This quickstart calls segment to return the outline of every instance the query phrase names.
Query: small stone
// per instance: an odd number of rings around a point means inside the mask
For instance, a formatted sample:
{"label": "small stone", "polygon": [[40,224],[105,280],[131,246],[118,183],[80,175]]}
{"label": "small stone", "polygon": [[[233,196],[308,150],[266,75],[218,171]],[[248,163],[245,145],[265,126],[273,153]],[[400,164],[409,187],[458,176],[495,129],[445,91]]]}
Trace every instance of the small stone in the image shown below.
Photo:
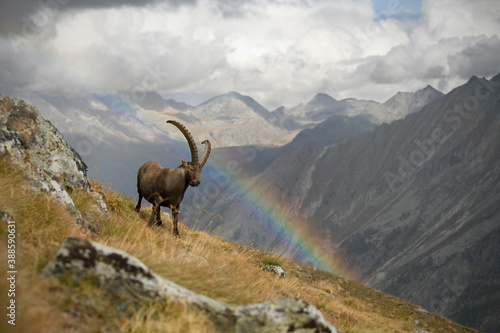
{"label": "small stone", "polygon": [[276,265],[272,265],[264,264],[261,268],[261,270],[271,272],[282,278],[284,278],[286,277],[285,270],[280,266]]}

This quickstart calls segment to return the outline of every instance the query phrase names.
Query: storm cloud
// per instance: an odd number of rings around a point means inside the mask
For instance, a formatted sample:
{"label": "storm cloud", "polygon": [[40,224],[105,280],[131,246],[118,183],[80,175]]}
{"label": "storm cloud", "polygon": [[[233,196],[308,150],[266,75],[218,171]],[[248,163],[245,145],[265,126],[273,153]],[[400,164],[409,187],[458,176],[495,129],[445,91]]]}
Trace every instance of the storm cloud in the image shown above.
{"label": "storm cloud", "polygon": [[283,105],[292,106],[308,100],[318,92],[325,92],[336,98],[356,97],[384,101],[398,91],[414,91],[430,84],[446,92],[472,75],[491,77],[500,71],[499,49],[500,3],[496,1],[423,1],[418,13],[405,7],[408,1],[286,0],[262,1],[209,0],[187,1],[113,1],[39,0],[41,1],[1,2],[0,18],[2,33],[0,40],[0,90],[17,89],[66,94],[125,91],[131,94],[150,89],[168,95],[184,96],[190,104],[189,96],[212,96],[234,90],[251,96],[270,109]]}

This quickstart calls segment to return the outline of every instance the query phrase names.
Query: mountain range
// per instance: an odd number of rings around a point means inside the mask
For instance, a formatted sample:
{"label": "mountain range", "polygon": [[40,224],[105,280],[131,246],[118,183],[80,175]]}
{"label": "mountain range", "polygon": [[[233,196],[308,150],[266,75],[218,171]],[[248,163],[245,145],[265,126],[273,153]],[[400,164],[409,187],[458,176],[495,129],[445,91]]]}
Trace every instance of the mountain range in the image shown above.
{"label": "mountain range", "polygon": [[[180,133],[164,122],[169,119],[179,120],[188,127],[198,143],[206,139],[210,140],[213,147],[232,147],[230,151],[246,145],[252,145],[260,151],[262,146],[280,147],[267,154],[266,164],[260,166],[260,171],[289,147],[308,142],[320,142],[309,129],[319,125],[318,130],[326,133],[319,124],[333,116],[337,116],[328,122],[339,122],[337,127],[352,123],[345,134],[339,133],[329,134],[321,140],[321,144],[331,144],[375,128],[370,122],[379,117],[369,113],[364,109],[355,112],[356,106],[370,105],[389,114],[394,107],[386,103],[379,104],[373,101],[361,101],[354,99],[338,101],[325,94],[318,94],[307,104],[288,109],[283,107],[270,112],[251,97],[232,92],[214,97],[195,107],[169,99],[163,99],[157,92],[148,92],[141,98],[136,100],[126,93],[112,94],[91,94],[73,97],[46,94],[27,91],[3,91],[5,95],[23,99],[38,108],[43,116],[54,124],[81,155],[90,168],[89,175],[112,183],[116,189],[135,196],[136,191],[134,179],[136,171],[145,160],[156,160],[165,166],[176,167],[182,159],[189,160],[189,149],[183,149],[184,139]],[[429,86],[415,93],[403,93],[408,97],[398,105],[401,115],[415,111],[411,106],[424,104],[429,95],[438,98],[443,95]],[[307,108],[308,118],[301,113]],[[363,113],[363,117],[349,118]],[[172,140],[180,141],[173,146]]]}

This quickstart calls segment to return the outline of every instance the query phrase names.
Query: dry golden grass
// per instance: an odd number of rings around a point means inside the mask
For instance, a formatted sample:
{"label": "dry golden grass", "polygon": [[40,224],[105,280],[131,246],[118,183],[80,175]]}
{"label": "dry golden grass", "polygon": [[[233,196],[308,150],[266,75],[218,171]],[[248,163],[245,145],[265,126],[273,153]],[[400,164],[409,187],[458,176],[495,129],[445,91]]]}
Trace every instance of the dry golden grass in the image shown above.
{"label": "dry golden grass", "polygon": [[[31,191],[18,170],[4,159],[0,157],[0,210],[9,212],[15,219],[17,229],[17,261],[19,273],[17,283],[18,325],[15,331],[58,332],[213,332],[210,320],[201,314],[193,312],[184,304],[173,304],[165,301],[152,304],[132,303],[108,294],[89,283],[78,287],[41,277],[41,270],[69,234],[118,248],[136,256],[158,274],[194,291],[232,305],[261,302],[284,297],[298,297],[316,306],[330,322],[342,332],[411,332],[414,328],[435,332],[473,332],[442,317],[420,311],[417,306],[351,281],[293,261],[199,231],[191,230],[180,224],[181,238],[173,237],[168,214],[163,214],[164,227],[146,228],[151,208],[145,208],[138,214],[134,211],[135,203],[124,195],[106,189],[96,181],[91,182],[92,187],[104,193],[111,213],[109,220],[102,221],[98,236],[77,227],[62,207],[49,196]],[[76,191],[72,196],[76,206],[82,211],[93,210],[89,194]],[[264,263],[281,265],[286,271],[287,277],[283,279],[259,269]],[[6,303],[5,278],[0,282],[2,309]],[[5,244],[7,237],[6,227],[3,222],[0,231],[0,243]],[[13,328],[4,320],[0,320],[0,332],[7,332]],[[0,245],[0,259],[3,266],[6,261],[6,246]]]}
{"label": "dry golden grass", "polygon": [[[16,166],[8,162],[3,155],[0,159],[0,210],[10,214],[15,222],[16,230],[16,270],[18,271],[15,296],[17,312],[16,327],[11,326],[6,320],[0,320],[0,332],[7,332],[12,331],[21,332],[26,331],[53,332],[53,328],[65,324],[64,316],[58,307],[54,305],[48,282],[40,277],[43,268],[63,240],[70,234],[80,235],[81,233],[63,207],[55,202],[49,195],[34,192],[28,184],[21,170]],[[7,224],[2,221],[0,232],[0,266],[3,272],[7,272]],[[9,300],[6,290],[7,285],[5,279],[0,279],[1,289],[0,300],[3,310]]]}

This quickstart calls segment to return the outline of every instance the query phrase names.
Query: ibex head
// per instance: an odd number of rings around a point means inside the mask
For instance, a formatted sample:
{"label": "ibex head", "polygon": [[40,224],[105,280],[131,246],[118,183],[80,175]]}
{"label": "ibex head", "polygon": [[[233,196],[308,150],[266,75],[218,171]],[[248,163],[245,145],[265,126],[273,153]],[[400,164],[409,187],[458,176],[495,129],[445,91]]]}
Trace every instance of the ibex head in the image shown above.
{"label": "ibex head", "polygon": [[177,127],[182,133],[185,137],[189,145],[191,153],[191,162],[182,161],[182,165],[187,169],[187,178],[190,186],[197,187],[201,182],[200,174],[202,169],[208,158],[211,151],[211,146],[210,141],[206,140],[201,143],[205,145],[205,149],[201,159],[198,160],[198,151],[196,145],[192,136],[188,130],[180,123],[176,121],[172,120],[168,120],[167,122]]}

